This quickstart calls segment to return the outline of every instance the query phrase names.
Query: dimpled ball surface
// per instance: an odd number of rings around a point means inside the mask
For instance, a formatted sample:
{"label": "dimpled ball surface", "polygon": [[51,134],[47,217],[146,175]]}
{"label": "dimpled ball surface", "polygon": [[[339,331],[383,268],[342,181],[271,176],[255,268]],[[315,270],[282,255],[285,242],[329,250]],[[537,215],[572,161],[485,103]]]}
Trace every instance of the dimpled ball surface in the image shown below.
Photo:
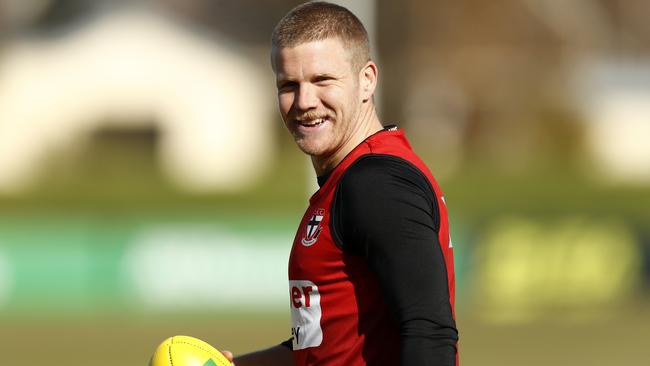
{"label": "dimpled ball surface", "polygon": [[163,341],[156,349],[149,363],[149,366],[232,366],[226,357],[209,344],[199,339],[188,336],[173,336]]}

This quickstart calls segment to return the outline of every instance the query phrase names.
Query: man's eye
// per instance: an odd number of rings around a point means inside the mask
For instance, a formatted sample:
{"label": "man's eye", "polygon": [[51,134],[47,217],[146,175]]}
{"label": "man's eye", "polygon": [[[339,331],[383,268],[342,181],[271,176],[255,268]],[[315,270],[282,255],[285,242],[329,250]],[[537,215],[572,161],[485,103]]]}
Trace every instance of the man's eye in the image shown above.
{"label": "man's eye", "polygon": [[288,91],[293,90],[296,86],[298,84],[291,82],[285,82],[287,83],[282,83],[277,86],[278,91]]}
{"label": "man's eye", "polygon": [[327,84],[334,80],[334,78],[332,77],[326,76],[322,76],[317,78],[316,78],[315,82],[319,84]]}

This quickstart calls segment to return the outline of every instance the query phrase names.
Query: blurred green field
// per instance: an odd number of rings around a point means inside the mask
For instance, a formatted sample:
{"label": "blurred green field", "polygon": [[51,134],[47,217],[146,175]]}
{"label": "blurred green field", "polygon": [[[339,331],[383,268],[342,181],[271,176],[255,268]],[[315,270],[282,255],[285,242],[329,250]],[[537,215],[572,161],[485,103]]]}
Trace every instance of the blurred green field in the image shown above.
{"label": "blurred green field", "polygon": [[[63,365],[72,366],[145,365],[155,346],[166,337],[177,334],[186,334],[201,338],[218,347],[229,349],[238,353],[272,345],[288,338],[288,314],[222,314],[165,315],[91,316],[80,316],[68,319],[2,318],[0,330],[0,349],[3,365]],[[647,365],[650,358],[650,350],[647,345],[650,338],[650,302],[641,300],[590,316],[598,317],[597,321],[568,321],[559,314],[538,322],[508,326],[487,324],[461,310],[458,323],[461,334],[461,364],[466,365],[528,365],[532,366],[553,365]],[[477,315],[481,310],[477,308],[471,311]]]}

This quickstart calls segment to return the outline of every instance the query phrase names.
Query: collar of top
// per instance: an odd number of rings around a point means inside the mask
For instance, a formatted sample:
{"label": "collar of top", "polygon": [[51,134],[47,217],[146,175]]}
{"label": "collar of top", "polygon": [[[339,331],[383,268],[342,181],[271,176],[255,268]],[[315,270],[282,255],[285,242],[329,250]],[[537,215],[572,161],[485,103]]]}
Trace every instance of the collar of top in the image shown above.
{"label": "collar of top", "polygon": [[404,146],[409,146],[402,129],[400,129],[395,125],[390,125],[385,127],[381,130],[369,136],[345,156],[341,162],[329,172],[319,177],[319,181],[320,189],[311,196],[310,203],[312,203],[320,198],[321,196],[335,187],[343,173],[348,167],[362,155],[373,153],[375,147],[382,144],[398,144]]}

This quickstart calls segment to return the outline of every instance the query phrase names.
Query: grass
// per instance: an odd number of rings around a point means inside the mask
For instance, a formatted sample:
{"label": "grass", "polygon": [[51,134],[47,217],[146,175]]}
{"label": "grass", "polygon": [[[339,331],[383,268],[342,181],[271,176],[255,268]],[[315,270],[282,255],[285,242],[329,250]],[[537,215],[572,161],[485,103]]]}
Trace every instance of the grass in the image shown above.
{"label": "grass", "polygon": [[[82,366],[145,365],[157,344],[168,336],[179,334],[191,335],[207,341],[216,347],[241,353],[277,344],[290,336],[288,314],[201,313],[197,314],[182,314],[86,316],[75,318],[3,318],[0,330],[0,341],[4,365],[21,366],[44,364],[51,365]],[[514,365],[540,366],[552,365],[588,365],[592,366],[619,365],[645,365],[650,357],[647,341],[650,337],[650,308],[646,300],[620,306],[592,321],[568,321],[561,316],[550,314],[547,318],[531,323],[512,325],[496,325],[483,322],[469,311],[460,311],[458,323],[461,338],[460,351],[461,365],[501,366]]]}

